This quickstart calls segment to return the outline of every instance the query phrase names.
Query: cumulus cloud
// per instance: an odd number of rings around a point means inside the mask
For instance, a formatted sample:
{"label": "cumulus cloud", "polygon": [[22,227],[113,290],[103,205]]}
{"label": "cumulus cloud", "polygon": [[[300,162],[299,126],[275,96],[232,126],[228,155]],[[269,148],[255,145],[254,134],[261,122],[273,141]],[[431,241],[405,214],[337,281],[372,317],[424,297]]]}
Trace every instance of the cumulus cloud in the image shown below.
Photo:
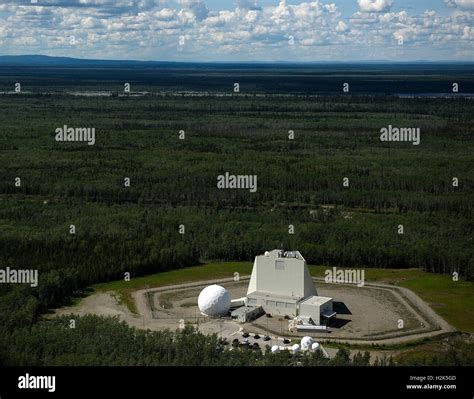
{"label": "cumulus cloud", "polygon": [[201,21],[207,17],[209,13],[209,11],[203,0],[179,0],[179,4],[185,9],[189,9],[195,16],[198,21]]}
{"label": "cumulus cloud", "polygon": [[339,21],[336,27],[336,31],[339,32],[344,32],[348,30],[348,28],[347,24],[343,21]]}
{"label": "cumulus cloud", "polygon": [[350,18],[351,22],[354,24],[365,25],[377,23],[378,19],[376,14],[361,12],[355,12]]}
{"label": "cumulus cloud", "polygon": [[274,9],[272,17],[271,17],[274,22],[278,24],[281,24],[288,20],[294,15],[293,11],[293,7],[291,7],[287,6],[285,0],[281,0],[278,6]]}
{"label": "cumulus cloud", "polygon": [[449,6],[454,7],[458,7],[462,9],[474,9],[474,0],[445,0],[445,3]]}
{"label": "cumulus cloud", "polygon": [[[335,0],[304,0],[297,4],[288,4],[284,0],[260,7],[254,7],[255,0],[235,1],[235,9],[209,10],[204,0],[42,0],[38,0],[40,5],[18,5],[19,1],[11,0],[0,6],[0,53],[42,53],[85,57],[172,60],[267,60],[286,59],[306,61],[339,59],[352,60],[392,57],[430,58],[434,55],[445,59],[454,57],[453,48],[466,60],[472,47],[474,19],[473,13],[460,7],[447,14],[428,10],[418,15],[410,10],[390,11],[391,0],[359,1],[360,10],[348,17],[343,17]],[[404,46],[399,46],[396,40],[403,36]],[[70,36],[75,38],[72,46]]]}
{"label": "cumulus cloud", "polygon": [[391,8],[392,4],[392,0],[358,0],[358,4],[361,12],[382,12],[387,11]]}

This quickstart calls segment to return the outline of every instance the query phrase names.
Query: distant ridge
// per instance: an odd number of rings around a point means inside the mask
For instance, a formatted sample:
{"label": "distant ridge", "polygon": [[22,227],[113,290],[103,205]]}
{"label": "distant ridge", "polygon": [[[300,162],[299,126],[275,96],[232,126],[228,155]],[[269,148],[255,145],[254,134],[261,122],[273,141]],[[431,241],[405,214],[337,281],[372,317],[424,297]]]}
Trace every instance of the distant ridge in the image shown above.
{"label": "distant ridge", "polygon": [[42,55],[4,55],[0,57],[0,65],[23,66],[86,66],[95,65],[99,66],[103,65],[107,66],[128,64],[149,63],[145,61],[110,60],[90,59],[83,59],[68,57],[58,57]]}
{"label": "distant ridge", "polygon": [[238,65],[259,66],[274,65],[299,67],[313,65],[352,65],[356,64],[363,65],[376,65],[380,64],[391,65],[433,64],[474,65],[474,62],[452,61],[430,61],[426,60],[412,61],[391,61],[387,60],[349,61],[322,61],[302,62],[280,61],[246,61],[224,62],[220,61],[206,62],[180,61],[151,61],[129,60],[84,59],[69,57],[60,57],[41,55],[0,55],[0,66],[20,66],[67,67],[123,67],[127,66],[144,67],[171,66],[177,66],[181,65],[185,66],[228,65]]}

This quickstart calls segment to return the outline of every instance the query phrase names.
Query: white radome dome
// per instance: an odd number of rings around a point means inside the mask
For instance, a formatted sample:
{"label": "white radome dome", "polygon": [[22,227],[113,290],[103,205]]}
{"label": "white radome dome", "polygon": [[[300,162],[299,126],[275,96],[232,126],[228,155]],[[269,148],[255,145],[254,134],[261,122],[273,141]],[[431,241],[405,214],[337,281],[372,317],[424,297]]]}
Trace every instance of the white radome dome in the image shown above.
{"label": "white radome dome", "polygon": [[316,342],[315,342],[311,345],[311,349],[314,351],[318,350],[320,348],[320,344]]}
{"label": "white radome dome", "polygon": [[301,349],[304,351],[311,349],[313,342],[314,344],[314,340],[312,337],[306,336],[301,339]]}
{"label": "white radome dome", "polygon": [[224,287],[214,284],[207,287],[203,289],[199,295],[198,300],[198,306],[201,313],[211,317],[222,316],[226,315],[229,311],[231,303],[229,292]]}
{"label": "white radome dome", "polygon": [[292,353],[294,353],[294,354],[299,352],[300,350],[300,345],[298,344],[294,344],[291,348]]}
{"label": "white radome dome", "polygon": [[274,353],[279,353],[280,351],[280,349],[278,345],[273,345],[271,348],[271,352]]}

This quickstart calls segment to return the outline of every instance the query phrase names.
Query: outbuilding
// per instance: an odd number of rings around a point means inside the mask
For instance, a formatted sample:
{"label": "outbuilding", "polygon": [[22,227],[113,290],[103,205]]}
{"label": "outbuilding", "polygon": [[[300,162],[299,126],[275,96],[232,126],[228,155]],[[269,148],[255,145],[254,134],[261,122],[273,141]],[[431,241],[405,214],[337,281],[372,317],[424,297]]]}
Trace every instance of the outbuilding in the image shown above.
{"label": "outbuilding", "polygon": [[328,320],[336,315],[336,312],[333,311],[333,307],[332,298],[319,296],[312,296],[304,300],[299,303],[299,316],[310,317],[314,324],[317,325],[325,324]]}

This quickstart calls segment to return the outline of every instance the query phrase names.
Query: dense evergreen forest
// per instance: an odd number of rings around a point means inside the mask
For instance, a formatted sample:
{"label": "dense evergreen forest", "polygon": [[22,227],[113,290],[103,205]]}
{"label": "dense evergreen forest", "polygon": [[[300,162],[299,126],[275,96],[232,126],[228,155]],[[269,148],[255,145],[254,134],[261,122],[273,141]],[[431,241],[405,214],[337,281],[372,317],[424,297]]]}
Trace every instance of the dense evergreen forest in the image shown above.
{"label": "dense evergreen forest", "polygon": [[[427,271],[447,274],[456,271],[469,279],[474,279],[473,210],[474,203],[473,112],[470,98],[403,98],[387,96],[276,96],[190,97],[185,95],[86,97],[63,95],[26,94],[0,97],[0,268],[39,269],[40,278],[38,288],[0,284],[0,358],[6,364],[98,364],[101,355],[54,355],[54,345],[26,359],[21,348],[36,338],[58,342],[56,324],[65,320],[35,322],[49,308],[63,304],[90,284],[123,277],[125,271],[135,276],[189,266],[205,260],[249,260],[266,250],[279,247],[300,250],[309,263],[352,267],[421,268]],[[162,343],[173,338],[167,333],[134,332],[109,320],[86,319],[98,330],[108,331],[111,346],[132,334],[136,342],[156,353],[140,360],[132,353],[102,358],[105,364],[181,364],[183,354],[160,354]],[[421,128],[421,144],[380,142],[380,128],[390,126]],[[63,126],[96,128],[96,144],[55,142],[55,129]],[[226,173],[258,176],[258,191],[216,188],[217,176]],[[252,352],[238,351],[226,355],[225,364],[263,364],[269,360]],[[202,357],[203,364],[213,364],[217,339],[184,334],[181,339],[196,339],[209,353]],[[19,343],[10,350],[5,349],[6,341]],[[70,234],[70,225],[75,225],[75,234]],[[123,183],[129,177],[130,187]]]}
{"label": "dense evergreen forest", "polygon": [[20,328],[10,332],[0,331],[0,342],[9,342],[8,346],[0,345],[0,366],[13,364],[21,366],[238,366],[383,366],[409,365],[432,366],[440,365],[447,366],[474,365],[474,346],[458,340],[451,344],[445,353],[434,353],[416,360],[401,360],[397,362],[391,357],[385,357],[372,359],[368,351],[357,351],[352,357],[346,348],[339,349],[335,357],[328,359],[319,351],[294,354],[288,351],[272,354],[269,346],[261,344],[258,348],[250,346],[244,346],[223,340],[214,335],[205,335],[188,326],[175,332],[167,331],[151,331],[137,330],[114,318],[90,315],[79,317],[75,315],[76,329],[69,328],[70,317],[64,316],[48,321],[40,321],[31,328]]}
{"label": "dense evergreen forest", "polygon": [[[275,247],[298,248],[310,263],[344,266],[389,267],[419,267],[431,272],[473,274],[473,208],[472,103],[465,99],[401,99],[381,97],[290,99],[152,97],[136,98],[72,98],[68,96],[24,96],[13,99],[2,98],[2,151],[0,224],[1,265],[40,269],[40,287],[33,292],[43,309],[55,305],[70,293],[92,283],[122,277],[125,270],[135,275],[186,266],[210,259],[249,260],[266,249]],[[421,126],[421,144],[379,142],[380,126]],[[54,129],[64,125],[96,128],[96,144],[55,142]],[[218,190],[215,178],[224,172],[258,175],[258,190]],[[288,140],[288,130],[295,131],[295,140]],[[130,187],[124,187],[124,177],[130,177]],[[178,139],[180,129],[185,131],[185,140]],[[452,187],[453,176],[459,179],[458,187]],[[349,178],[349,187],[343,187],[343,177]],[[76,234],[70,235],[70,224],[76,226]],[[21,177],[21,187],[15,185],[15,177]],[[398,225],[404,226],[404,235],[398,234]],[[180,234],[179,225],[185,226],[184,234]],[[294,234],[289,234],[289,225],[294,226]]]}

